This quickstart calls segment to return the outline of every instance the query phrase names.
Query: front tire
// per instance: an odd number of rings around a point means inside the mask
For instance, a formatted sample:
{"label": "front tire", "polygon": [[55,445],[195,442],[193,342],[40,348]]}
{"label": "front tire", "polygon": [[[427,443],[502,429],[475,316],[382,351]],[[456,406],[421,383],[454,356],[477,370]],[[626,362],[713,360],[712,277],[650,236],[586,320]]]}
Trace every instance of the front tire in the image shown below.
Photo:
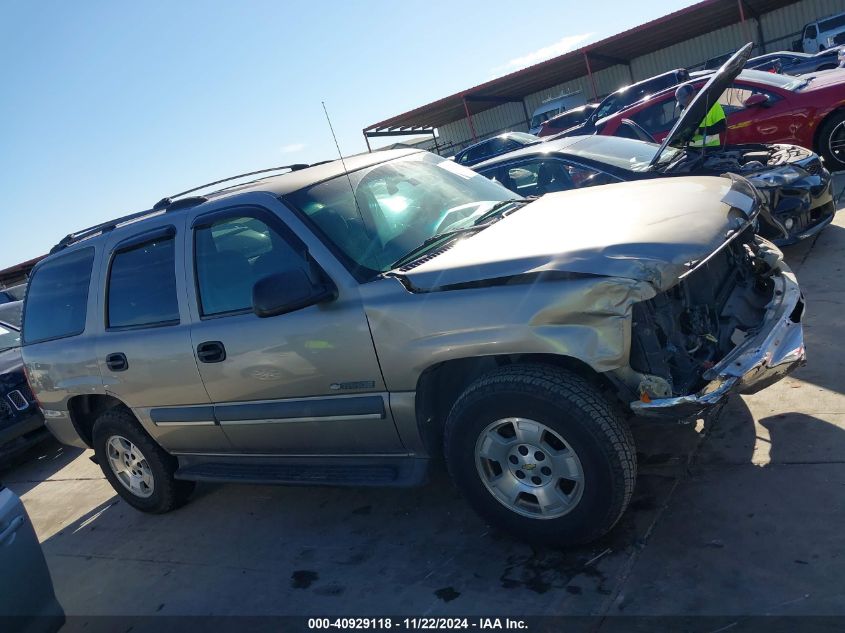
{"label": "front tire", "polygon": [[837,171],[845,169],[845,112],[841,112],[830,117],[822,126],[819,132],[818,141],[818,153],[824,157],[827,168],[831,171]]}
{"label": "front tire", "polygon": [[630,501],[636,476],[635,448],[629,429],[597,389],[581,377],[569,371],[542,365],[512,365],[492,372],[474,382],[459,398],[449,415],[445,431],[445,455],[453,481],[477,512],[492,524],[526,541],[555,546],[568,546],[590,542],[604,535],[616,524]]}
{"label": "front tire", "polygon": [[143,512],[159,514],[168,512],[184,504],[194,488],[194,482],[176,480],[173,476],[177,467],[177,460],[161,448],[143,429],[129,410],[118,406],[105,412],[96,419],[93,429],[93,441],[96,458],[105,476],[116,492],[130,505]]}

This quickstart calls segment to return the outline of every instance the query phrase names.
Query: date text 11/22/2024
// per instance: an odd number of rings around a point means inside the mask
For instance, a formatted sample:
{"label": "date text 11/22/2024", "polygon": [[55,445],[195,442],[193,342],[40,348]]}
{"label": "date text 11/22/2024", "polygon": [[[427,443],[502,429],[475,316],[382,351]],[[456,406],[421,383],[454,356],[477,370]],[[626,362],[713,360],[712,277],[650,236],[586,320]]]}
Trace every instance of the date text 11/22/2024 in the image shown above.
{"label": "date text 11/22/2024", "polygon": [[368,629],[383,630],[452,630],[527,630],[527,623],[521,619],[480,617],[476,618],[454,618],[432,617],[408,618],[395,619],[384,617],[358,618],[308,618],[308,630],[350,629],[364,630]]}

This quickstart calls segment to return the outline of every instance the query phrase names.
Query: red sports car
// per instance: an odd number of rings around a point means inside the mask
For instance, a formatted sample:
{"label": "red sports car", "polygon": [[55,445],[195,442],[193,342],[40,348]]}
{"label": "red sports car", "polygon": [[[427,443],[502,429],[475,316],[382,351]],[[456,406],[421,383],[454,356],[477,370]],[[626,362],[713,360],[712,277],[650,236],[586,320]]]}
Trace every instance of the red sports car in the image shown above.
{"label": "red sports car", "polygon": [[[787,76],[752,70],[742,70],[719,99],[728,120],[727,143],[732,145],[747,143],[789,143],[811,149],[822,155],[831,170],[845,170],[845,69],[834,69],[797,77]],[[640,127],[660,143],[664,139],[679,117],[680,111],[674,97],[675,88],[670,88],[596,123],[597,134],[642,137]],[[708,75],[693,80],[693,86],[698,90],[708,81]],[[627,119],[637,125],[623,124]]]}

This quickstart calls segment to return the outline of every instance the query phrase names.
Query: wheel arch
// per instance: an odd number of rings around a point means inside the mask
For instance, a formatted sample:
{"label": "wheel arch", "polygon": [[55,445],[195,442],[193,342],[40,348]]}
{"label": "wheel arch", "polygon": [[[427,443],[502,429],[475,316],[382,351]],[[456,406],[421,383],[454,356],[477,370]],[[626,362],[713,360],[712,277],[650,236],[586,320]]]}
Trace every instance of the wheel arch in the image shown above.
{"label": "wheel arch", "polygon": [[569,356],[554,354],[533,353],[529,354],[509,354],[456,358],[435,364],[425,369],[420,375],[417,382],[415,404],[418,431],[429,454],[440,455],[443,442],[443,433],[448,415],[453,405],[468,386],[483,375],[505,365],[520,364],[541,364],[568,370],[584,378],[606,392],[612,392],[616,396],[618,389],[606,374],[599,373],[582,360]]}
{"label": "wheel arch", "polygon": [[88,447],[93,447],[93,428],[95,420],[106,411],[118,407],[128,408],[123,402],[114,396],[101,394],[87,394],[74,396],[68,400],[67,406],[71,421],[78,435]]}
{"label": "wheel arch", "polygon": [[845,114],[845,103],[833,109],[822,117],[815,129],[813,136],[813,151],[820,155],[822,155],[820,144],[820,135],[825,126],[833,117]]}

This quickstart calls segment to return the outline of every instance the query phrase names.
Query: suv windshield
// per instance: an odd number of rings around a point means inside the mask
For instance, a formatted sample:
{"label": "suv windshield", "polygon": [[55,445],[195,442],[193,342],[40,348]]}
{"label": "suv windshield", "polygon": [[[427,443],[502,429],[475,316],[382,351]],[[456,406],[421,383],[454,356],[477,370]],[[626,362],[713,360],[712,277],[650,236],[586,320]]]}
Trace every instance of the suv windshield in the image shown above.
{"label": "suv windshield", "polygon": [[434,236],[468,227],[500,201],[518,199],[517,195],[502,186],[471,170],[432,154],[418,153],[350,173],[348,178],[344,175],[290,194],[284,199],[300,210],[330,242],[354,275],[362,281],[391,269],[393,264]]}

